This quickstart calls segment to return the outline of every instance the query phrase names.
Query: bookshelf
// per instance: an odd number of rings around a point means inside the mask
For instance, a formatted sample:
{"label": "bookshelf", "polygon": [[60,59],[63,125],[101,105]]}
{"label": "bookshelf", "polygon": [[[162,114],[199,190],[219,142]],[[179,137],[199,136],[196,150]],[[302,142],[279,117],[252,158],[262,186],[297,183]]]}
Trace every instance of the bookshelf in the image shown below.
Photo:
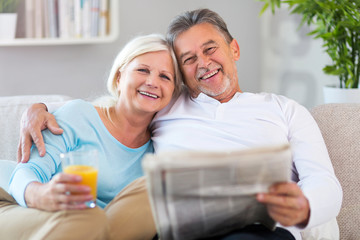
{"label": "bookshelf", "polygon": [[[56,26],[56,36],[50,37],[51,36],[44,37],[49,34],[49,30],[46,34],[43,32],[41,37],[35,37],[35,29],[32,33],[34,36],[32,37],[24,37],[12,39],[0,39],[0,46],[38,46],[61,45],[91,44],[95,44],[108,43],[114,41],[118,37],[119,19],[119,9],[118,0],[107,0],[108,11],[107,26],[105,33],[104,34],[104,30],[97,29],[97,33],[93,33],[93,28],[90,30],[90,26],[87,26],[87,31],[91,31],[92,33],[84,33],[84,30],[72,30],[75,31],[81,31],[84,36],[74,36],[74,34],[64,34],[67,36],[60,36],[60,32],[64,30],[60,30],[60,21],[62,21],[59,12],[59,3],[68,1],[76,4],[77,0],[55,0],[54,2],[58,4],[57,14],[56,18],[58,22]],[[28,34],[26,28],[29,27],[28,18],[24,21],[25,27],[24,34]],[[49,2],[52,0],[32,0],[36,5],[36,1],[39,1],[39,4],[45,2]],[[42,27],[42,32],[47,27],[43,26],[49,24],[48,20],[46,24],[43,20]],[[74,17],[77,11],[79,14],[79,10],[74,10]],[[96,0],[100,5],[102,0]],[[82,0],[77,1],[82,3],[86,1]],[[75,16],[73,21],[77,21]],[[26,10],[23,10],[22,13],[24,14]],[[86,0],[91,2],[95,0],[93,0]],[[85,15],[81,12],[81,16]],[[47,16],[43,16],[44,20]],[[103,31],[102,35],[99,31]],[[73,26],[74,29],[78,27]],[[34,19],[35,24],[36,19]],[[100,26],[100,23],[97,25]]]}

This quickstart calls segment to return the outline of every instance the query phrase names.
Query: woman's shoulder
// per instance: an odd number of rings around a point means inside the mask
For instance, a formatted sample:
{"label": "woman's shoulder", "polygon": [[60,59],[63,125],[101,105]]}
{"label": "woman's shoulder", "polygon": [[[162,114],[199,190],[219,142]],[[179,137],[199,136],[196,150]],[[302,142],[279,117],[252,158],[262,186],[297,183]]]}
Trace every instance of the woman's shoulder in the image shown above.
{"label": "woman's shoulder", "polygon": [[89,102],[82,99],[75,99],[73,100],[72,100],[68,102],[64,105],[64,107],[73,108],[81,108],[91,106],[93,105]]}
{"label": "woman's shoulder", "polygon": [[97,112],[95,108],[91,103],[81,99],[76,99],[68,102],[53,113],[56,119],[67,119],[71,120],[92,117],[97,114]]}
{"label": "woman's shoulder", "polygon": [[94,108],[94,107],[91,103],[81,99],[76,99],[69,101],[61,107],[54,112],[54,114],[57,114],[65,112],[80,112],[87,111],[92,108]]}

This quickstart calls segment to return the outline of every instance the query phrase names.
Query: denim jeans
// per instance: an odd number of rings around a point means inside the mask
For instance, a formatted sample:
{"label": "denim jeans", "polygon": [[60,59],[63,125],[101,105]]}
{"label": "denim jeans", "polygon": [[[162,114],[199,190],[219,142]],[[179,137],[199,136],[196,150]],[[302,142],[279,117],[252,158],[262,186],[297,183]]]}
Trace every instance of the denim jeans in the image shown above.
{"label": "denim jeans", "polygon": [[236,230],[230,233],[225,234],[225,235],[213,237],[211,238],[206,238],[206,240],[295,240],[295,239],[291,233],[285,229],[280,228],[276,228],[275,231],[272,231],[262,225],[254,224],[255,225],[250,225],[242,229]]}

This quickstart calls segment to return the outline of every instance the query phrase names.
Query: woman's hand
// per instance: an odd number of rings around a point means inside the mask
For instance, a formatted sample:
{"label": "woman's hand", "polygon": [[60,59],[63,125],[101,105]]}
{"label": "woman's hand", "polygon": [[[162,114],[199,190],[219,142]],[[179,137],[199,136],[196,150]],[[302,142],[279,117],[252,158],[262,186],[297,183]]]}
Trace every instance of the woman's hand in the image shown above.
{"label": "woman's hand", "polygon": [[42,103],[38,103],[31,106],[22,114],[20,128],[20,136],[18,146],[18,163],[20,161],[24,163],[28,161],[30,156],[30,150],[33,142],[34,142],[39,152],[40,156],[44,156],[46,151],[45,150],[45,146],[41,131],[47,128],[54,134],[62,134],[63,130],[59,127],[53,115],[47,112],[46,106]]}
{"label": "woman's hand", "polygon": [[30,207],[35,208],[47,211],[70,210],[75,210],[88,208],[84,203],[93,199],[90,187],[83,185],[77,185],[81,181],[81,177],[76,175],[62,173],[58,173],[49,183],[44,184],[37,182],[33,182],[28,185],[25,191],[25,200],[29,208]]}
{"label": "woman's hand", "polygon": [[274,220],[278,222],[284,226],[292,226],[296,225],[298,226],[305,227],[309,221],[310,213],[310,208],[309,203],[307,199],[300,188],[296,183],[278,183],[271,186],[269,193],[261,193],[257,195],[257,200],[260,202],[265,204],[268,210],[269,214]]}

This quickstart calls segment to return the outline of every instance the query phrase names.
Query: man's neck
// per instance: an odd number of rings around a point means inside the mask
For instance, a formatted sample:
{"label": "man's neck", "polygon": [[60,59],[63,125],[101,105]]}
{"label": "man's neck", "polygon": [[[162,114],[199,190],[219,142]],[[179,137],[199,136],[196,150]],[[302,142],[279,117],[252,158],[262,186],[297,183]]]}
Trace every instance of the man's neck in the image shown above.
{"label": "man's neck", "polygon": [[237,92],[242,93],[241,89],[240,88],[235,91],[232,91],[228,94],[224,95],[224,94],[217,96],[212,96],[201,92],[199,93],[192,93],[190,92],[191,97],[193,98],[197,98],[201,93],[220,102],[220,103],[224,103],[228,102],[234,97]]}
{"label": "man's neck", "polygon": [[235,94],[239,92],[239,93],[243,93],[242,92],[239,88],[239,91],[236,91],[231,94],[226,96],[227,97],[217,99],[216,97],[213,98],[217,100],[221,103],[225,103],[230,101],[235,95]]}
{"label": "man's neck", "polygon": [[226,98],[221,98],[221,99],[211,96],[208,95],[204,93],[200,93],[195,95],[196,94],[190,94],[191,98],[195,99],[199,97],[200,94],[204,94],[203,95],[213,99],[221,103],[225,103],[230,101],[235,95],[237,93],[242,93],[241,89],[240,91],[235,92],[231,95],[227,95],[229,96]]}

